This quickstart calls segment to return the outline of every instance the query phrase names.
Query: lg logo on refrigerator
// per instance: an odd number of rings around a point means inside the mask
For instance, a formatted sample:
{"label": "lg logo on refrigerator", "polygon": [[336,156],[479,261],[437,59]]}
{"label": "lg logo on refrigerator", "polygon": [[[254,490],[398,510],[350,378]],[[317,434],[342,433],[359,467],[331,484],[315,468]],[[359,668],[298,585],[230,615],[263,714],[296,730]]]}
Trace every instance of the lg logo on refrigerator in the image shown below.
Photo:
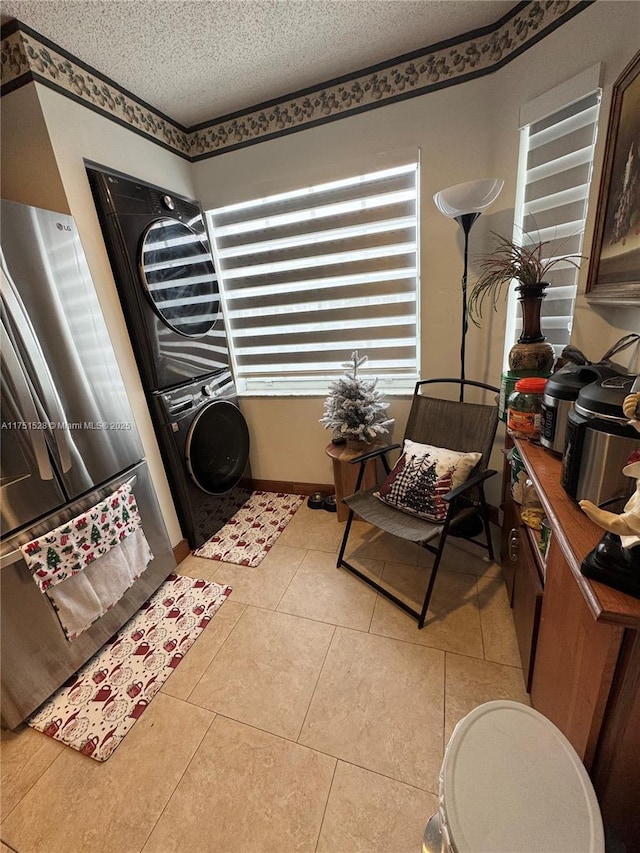
{"label": "lg logo on refrigerator", "polygon": [[57,222],[56,225],[57,229],[61,231],[65,231],[70,232],[72,231],[72,227],[59,222]]}

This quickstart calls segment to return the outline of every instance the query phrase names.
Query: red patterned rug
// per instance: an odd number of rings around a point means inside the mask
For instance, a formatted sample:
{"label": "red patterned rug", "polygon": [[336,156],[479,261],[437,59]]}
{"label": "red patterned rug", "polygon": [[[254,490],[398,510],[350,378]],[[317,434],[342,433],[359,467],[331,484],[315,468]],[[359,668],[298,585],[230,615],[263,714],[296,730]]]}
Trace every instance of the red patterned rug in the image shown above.
{"label": "red patterned rug", "polygon": [[304,500],[303,496],[281,493],[255,491],[240,509],[224,527],[202,546],[193,552],[195,556],[246,566],[255,567],[260,564]]}
{"label": "red patterned rug", "polygon": [[99,761],[104,761],[111,755],[232,591],[215,583],[172,574],[156,592],[106,645],[26,721],[29,726]]}

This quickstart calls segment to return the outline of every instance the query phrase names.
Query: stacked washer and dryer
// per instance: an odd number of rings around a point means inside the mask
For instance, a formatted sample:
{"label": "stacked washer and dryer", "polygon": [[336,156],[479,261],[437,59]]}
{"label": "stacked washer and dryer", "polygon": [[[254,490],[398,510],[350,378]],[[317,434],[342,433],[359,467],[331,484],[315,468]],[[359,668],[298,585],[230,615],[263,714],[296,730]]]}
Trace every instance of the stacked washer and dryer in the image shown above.
{"label": "stacked washer and dryer", "polygon": [[89,162],[87,172],[135,355],[183,531],[192,549],[201,546],[233,516],[251,494],[251,476],[249,466],[249,430],[237,403],[236,391],[230,368],[228,346],[216,275],[201,209],[197,202]]}

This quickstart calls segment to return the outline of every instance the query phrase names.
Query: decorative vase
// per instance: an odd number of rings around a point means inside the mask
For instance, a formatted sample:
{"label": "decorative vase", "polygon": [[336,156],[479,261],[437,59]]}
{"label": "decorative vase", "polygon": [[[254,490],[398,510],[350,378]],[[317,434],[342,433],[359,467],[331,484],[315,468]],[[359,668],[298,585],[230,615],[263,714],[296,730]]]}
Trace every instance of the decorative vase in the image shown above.
{"label": "decorative vase", "polygon": [[555,352],[541,331],[540,320],[541,308],[548,282],[541,282],[535,285],[520,286],[517,290],[520,294],[519,301],[522,307],[523,327],[519,339],[510,350],[508,360],[510,371],[517,373],[524,371],[534,371],[538,373],[550,373],[555,359]]}

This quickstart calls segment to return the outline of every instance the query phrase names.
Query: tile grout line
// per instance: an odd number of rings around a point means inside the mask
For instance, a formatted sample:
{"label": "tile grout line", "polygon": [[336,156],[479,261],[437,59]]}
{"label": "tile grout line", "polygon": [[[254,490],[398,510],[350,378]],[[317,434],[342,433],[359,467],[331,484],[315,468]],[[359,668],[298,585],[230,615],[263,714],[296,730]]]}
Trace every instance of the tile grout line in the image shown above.
{"label": "tile grout line", "polygon": [[189,701],[190,697],[200,683],[211,664],[215,659],[229,638],[236,628],[240,620],[246,611],[248,605],[239,602],[243,608],[236,621],[222,643],[221,644],[207,664],[200,676],[185,698],[180,700],[186,702],[194,707],[203,707]]}
{"label": "tile grout line", "polygon": [[[9,811],[8,813],[2,815],[2,824],[6,821],[13,812],[28,795],[38,782],[49,770],[58,759],[65,754],[66,744],[62,744],[62,748],[52,759],[19,799]],[[48,737],[42,733],[38,732],[36,732],[44,737]],[[52,738],[48,738],[48,740],[56,741]],[[0,839],[4,843],[6,844],[3,839]],[[34,728],[32,731],[36,731]]]}
{"label": "tile grout line", "polygon": [[[337,756],[329,756],[334,758],[343,764],[355,767],[368,773],[371,773],[382,778],[398,784],[406,786],[416,791],[423,793],[427,793],[433,796],[438,796],[438,792],[431,791],[427,788],[423,788],[417,785],[387,774],[380,771],[369,768],[352,760],[347,760]],[[314,750],[324,755],[329,755],[319,750]]]}
{"label": "tile grout line", "polygon": [[337,771],[338,764],[341,759],[336,759],[330,785],[329,786],[321,820],[320,823],[314,848],[314,851],[317,851],[325,820],[332,789]]}
{"label": "tile grout line", "polygon": [[455,655],[466,658],[477,663],[487,663],[494,666],[507,668],[513,670],[522,671],[522,667],[514,664],[509,664],[491,660],[484,660],[481,658],[475,657],[467,653],[449,650],[446,650],[445,654]]}
{"label": "tile grout line", "polygon": [[372,628],[374,618],[377,605],[380,598],[380,594],[376,590],[375,597],[367,631],[367,633],[373,636],[377,635],[371,630]]}
{"label": "tile grout line", "polygon": [[278,608],[289,589],[291,585],[296,577],[304,561],[309,554],[311,549],[305,549],[304,555],[296,567],[294,572],[286,586],[275,605],[272,612],[281,612]]}
{"label": "tile grout line", "polygon": [[373,770],[363,764],[359,764],[352,760],[347,760],[339,756],[291,739],[287,736],[276,734],[260,727],[255,724],[239,720],[227,714],[212,712],[216,716],[242,726],[245,726],[266,735],[286,742],[290,744],[320,755],[333,759],[337,762],[350,765],[367,772],[396,783],[407,786],[415,790],[437,796],[437,791],[433,791],[428,788],[423,788],[418,785],[377,770]]}
{"label": "tile grout line", "polygon": [[[210,722],[193,752],[184,769],[168,797],[157,818],[139,849],[139,853],[143,853],[144,849],[148,843],[150,838],[166,810],[176,791],[194,760],[197,753],[218,715],[214,712],[210,712],[213,716]],[[183,700],[175,700],[178,701],[185,701]]]}
{"label": "tile grout line", "polygon": [[333,631],[325,652],[324,656],[315,681],[309,702],[303,719],[298,731],[297,737],[295,742],[301,745],[305,745],[299,743],[299,739],[304,728],[305,723],[308,717],[310,709],[314,699],[319,681],[323,671],[336,634],[337,628],[340,626],[333,626]]}
{"label": "tile grout line", "polygon": [[476,602],[478,611],[480,626],[480,636],[482,647],[483,660],[487,660],[486,654],[487,654],[484,635],[484,626],[481,602],[479,585],[476,577],[475,585],[476,589]]}

